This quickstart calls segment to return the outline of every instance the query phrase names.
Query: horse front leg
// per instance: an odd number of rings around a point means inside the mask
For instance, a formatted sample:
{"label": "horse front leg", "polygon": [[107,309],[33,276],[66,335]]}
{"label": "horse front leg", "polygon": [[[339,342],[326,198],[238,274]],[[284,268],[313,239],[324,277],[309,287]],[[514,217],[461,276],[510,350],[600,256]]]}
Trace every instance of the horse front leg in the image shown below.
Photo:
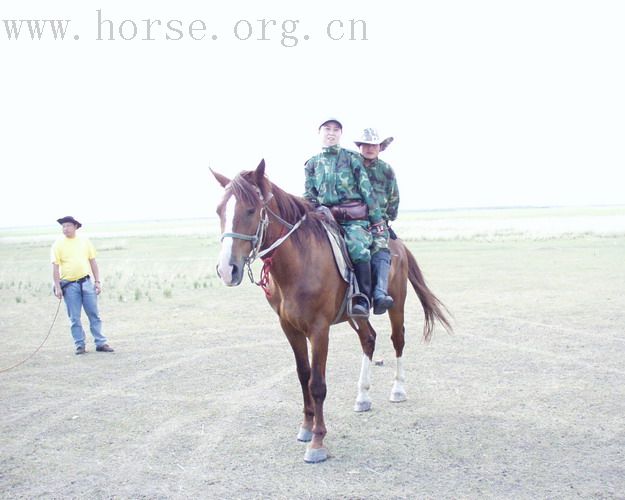
{"label": "horse front leg", "polygon": [[407,400],[407,396],[404,385],[405,383],[405,377],[403,365],[403,351],[405,343],[404,310],[399,303],[395,307],[389,310],[389,315],[391,322],[392,331],[391,338],[396,354],[396,364],[395,375],[389,399],[392,402],[402,402]]}
{"label": "horse front leg", "polygon": [[359,336],[363,353],[361,364],[361,368],[358,383],[358,393],[354,407],[354,411],[359,412],[369,411],[372,406],[372,401],[369,392],[371,385],[371,369],[372,359],[375,348],[376,332],[367,320],[359,320],[356,325],[352,324]]}
{"label": "horse front leg", "polygon": [[311,442],[313,434],[314,407],[309,388],[311,370],[308,355],[307,340],[304,334],[284,322],[280,322],[282,327],[294,353],[298,377],[302,391],[304,405],[303,409],[304,417],[298,432],[297,440],[301,442]]}
{"label": "horse front leg", "polygon": [[316,463],[324,461],[328,458],[328,453],[323,444],[323,440],[327,432],[324,419],[323,407],[327,391],[325,377],[328,348],[329,326],[320,331],[310,336],[312,359],[309,386],[310,394],[313,400],[314,412],[314,416],[312,432],[313,434],[312,439],[307,448],[304,458],[305,462],[310,463]]}

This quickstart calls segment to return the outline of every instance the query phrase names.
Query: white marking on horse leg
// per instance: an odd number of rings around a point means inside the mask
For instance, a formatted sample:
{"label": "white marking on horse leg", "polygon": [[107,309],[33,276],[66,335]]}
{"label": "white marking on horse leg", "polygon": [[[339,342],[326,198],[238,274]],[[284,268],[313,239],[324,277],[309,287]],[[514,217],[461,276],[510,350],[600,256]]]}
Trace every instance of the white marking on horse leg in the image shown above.
{"label": "white marking on horse leg", "polygon": [[359,412],[370,411],[372,404],[369,393],[371,376],[371,360],[365,355],[363,355],[360,375],[358,383],[358,395],[354,407],[354,411]]}
{"label": "white marking on horse leg", "polygon": [[327,460],[328,456],[328,452],[325,447],[319,448],[312,448],[308,446],[305,453],[304,458],[305,463],[318,463]]}
{"label": "white marking on horse leg", "polygon": [[[230,264],[230,260],[232,252],[233,238],[227,237],[222,240],[218,266],[218,272],[222,282],[226,285],[232,285],[232,265]],[[226,205],[224,231],[226,233],[233,232],[233,220],[236,203],[236,199],[233,195],[228,201]]]}
{"label": "white marking on horse leg", "polygon": [[312,431],[307,429],[302,426],[301,425],[298,433],[297,440],[301,442],[310,442],[312,439],[313,435]]}
{"label": "white marking on horse leg", "polygon": [[396,357],[396,366],[395,377],[390,396],[389,400],[392,402],[401,402],[406,401],[407,397],[404,386],[405,379],[405,375],[403,367],[403,362],[402,357]]}

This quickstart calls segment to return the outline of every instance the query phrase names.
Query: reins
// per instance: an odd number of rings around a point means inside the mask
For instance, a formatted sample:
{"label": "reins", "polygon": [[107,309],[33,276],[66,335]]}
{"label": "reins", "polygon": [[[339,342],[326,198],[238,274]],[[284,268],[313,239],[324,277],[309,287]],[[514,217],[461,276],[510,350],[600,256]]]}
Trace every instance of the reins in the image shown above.
{"label": "reins", "polygon": [[48,332],[44,339],[36,349],[31,354],[21,361],[16,364],[6,368],[0,369],[0,373],[8,371],[18,367],[27,361],[35,355],[43,346],[49,337],[51,333],[57,317],[60,309],[61,299],[59,299],[58,305],[53,319]]}
{"label": "reins", "polygon": [[[283,236],[278,239],[270,246],[266,249],[257,253],[257,257],[263,258],[266,255],[281,245],[284,241],[290,237],[293,232],[299,228],[302,223],[306,218],[306,214],[294,225],[290,225],[290,230]],[[284,223],[281,219],[280,221]]]}

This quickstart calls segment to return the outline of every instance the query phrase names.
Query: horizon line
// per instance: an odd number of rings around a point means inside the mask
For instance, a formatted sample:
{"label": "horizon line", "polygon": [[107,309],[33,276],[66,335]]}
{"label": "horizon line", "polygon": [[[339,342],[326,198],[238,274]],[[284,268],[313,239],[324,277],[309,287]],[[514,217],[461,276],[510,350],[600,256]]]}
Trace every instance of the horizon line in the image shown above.
{"label": "horizon line", "polygon": [[[496,205],[490,206],[468,207],[424,208],[415,208],[399,209],[399,213],[411,213],[420,212],[424,213],[441,212],[477,211],[498,210],[518,210],[541,209],[566,209],[619,208],[625,208],[625,203],[621,204],[598,204],[576,205]],[[89,224],[141,223],[156,222],[190,221],[199,220],[211,220],[216,218],[216,215],[195,217],[189,216],[178,216],[169,218],[161,217],[142,219],[118,219],[98,220]],[[0,225],[0,230],[4,230],[34,228],[42,228],[48,225],[44,223],[30,223],[22,225],[9,225],[11,226]]]}

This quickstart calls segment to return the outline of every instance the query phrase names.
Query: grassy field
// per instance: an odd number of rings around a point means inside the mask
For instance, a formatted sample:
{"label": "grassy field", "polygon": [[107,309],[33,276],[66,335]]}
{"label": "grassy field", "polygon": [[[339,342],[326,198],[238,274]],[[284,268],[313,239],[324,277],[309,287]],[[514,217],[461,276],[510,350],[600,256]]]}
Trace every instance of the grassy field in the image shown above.
{"label": "grassy field", "polygon": [[[213,271],[219,246],[216,220],[170,221],[88,225],[83,229],[96,245],[104,285],[100,303],[105,332],[116,354],[95,353],[91,344],[87,356],[75,356],[63,305],[48,341],[32,359],[15,369],[0,373],[0,498],[573,498],[618,498],[625,492],[625,293],[625,208],[583,209],[526,209],[403,213],[395,226],[416,256],[429,284],[454,314],[455,335],[438,330],[429,346],[420,342],[422,314],[415,294],[408,295],[406,369],[409,402],[396,405],[387,402],[393,371],[393,355],[385,318],[372,319],[379,335],[373,384],[374,409],[365,415],[352,413],[361,354],[355,334],[343,324],[333,328],[328,365],[328,395],[326,407],[330,461],[313,466],[302,463],[303,448],[294,441],[302,410],[292,354],[262,291],[247,280],[238,288],[224,288]],[[61,233],[56,225],[45,228],[0,229],[0,370],[17,363],[34,351],[48,331],[58,303],[51,293],[50,243]]]}
{"label": "grassy field", "polygon": [[[183,296],[198,290],[220,286],[213,268],[219,246],[217,219],[195,219],[197,220],[145,221],[114,223],[100,223],[81,230],[93,240],[99,253],[98,259],[106,280],[106,292],[101,298],[103,304],[114,300],[121,303],[162,300],[176,295]],[[594,208],[551,208],[436,211],[402,213],[394,227],[404,241],[424,243],[444,242],[444,248],[450,248],[449,243],[455,241],[487,243],[486,248],[492,248],[491,243],[501,242],[514,243],[516,248],[522,248],[522,243],[561,239],[575,241],[594,238],[615,239],[625,235],[625,207],[598,207]],[[0,228],[0,292],[4,303],[31,303],[48,295],[51,287],[49,247],[60,233],[57,225],[46,227],[16,228]]]}

